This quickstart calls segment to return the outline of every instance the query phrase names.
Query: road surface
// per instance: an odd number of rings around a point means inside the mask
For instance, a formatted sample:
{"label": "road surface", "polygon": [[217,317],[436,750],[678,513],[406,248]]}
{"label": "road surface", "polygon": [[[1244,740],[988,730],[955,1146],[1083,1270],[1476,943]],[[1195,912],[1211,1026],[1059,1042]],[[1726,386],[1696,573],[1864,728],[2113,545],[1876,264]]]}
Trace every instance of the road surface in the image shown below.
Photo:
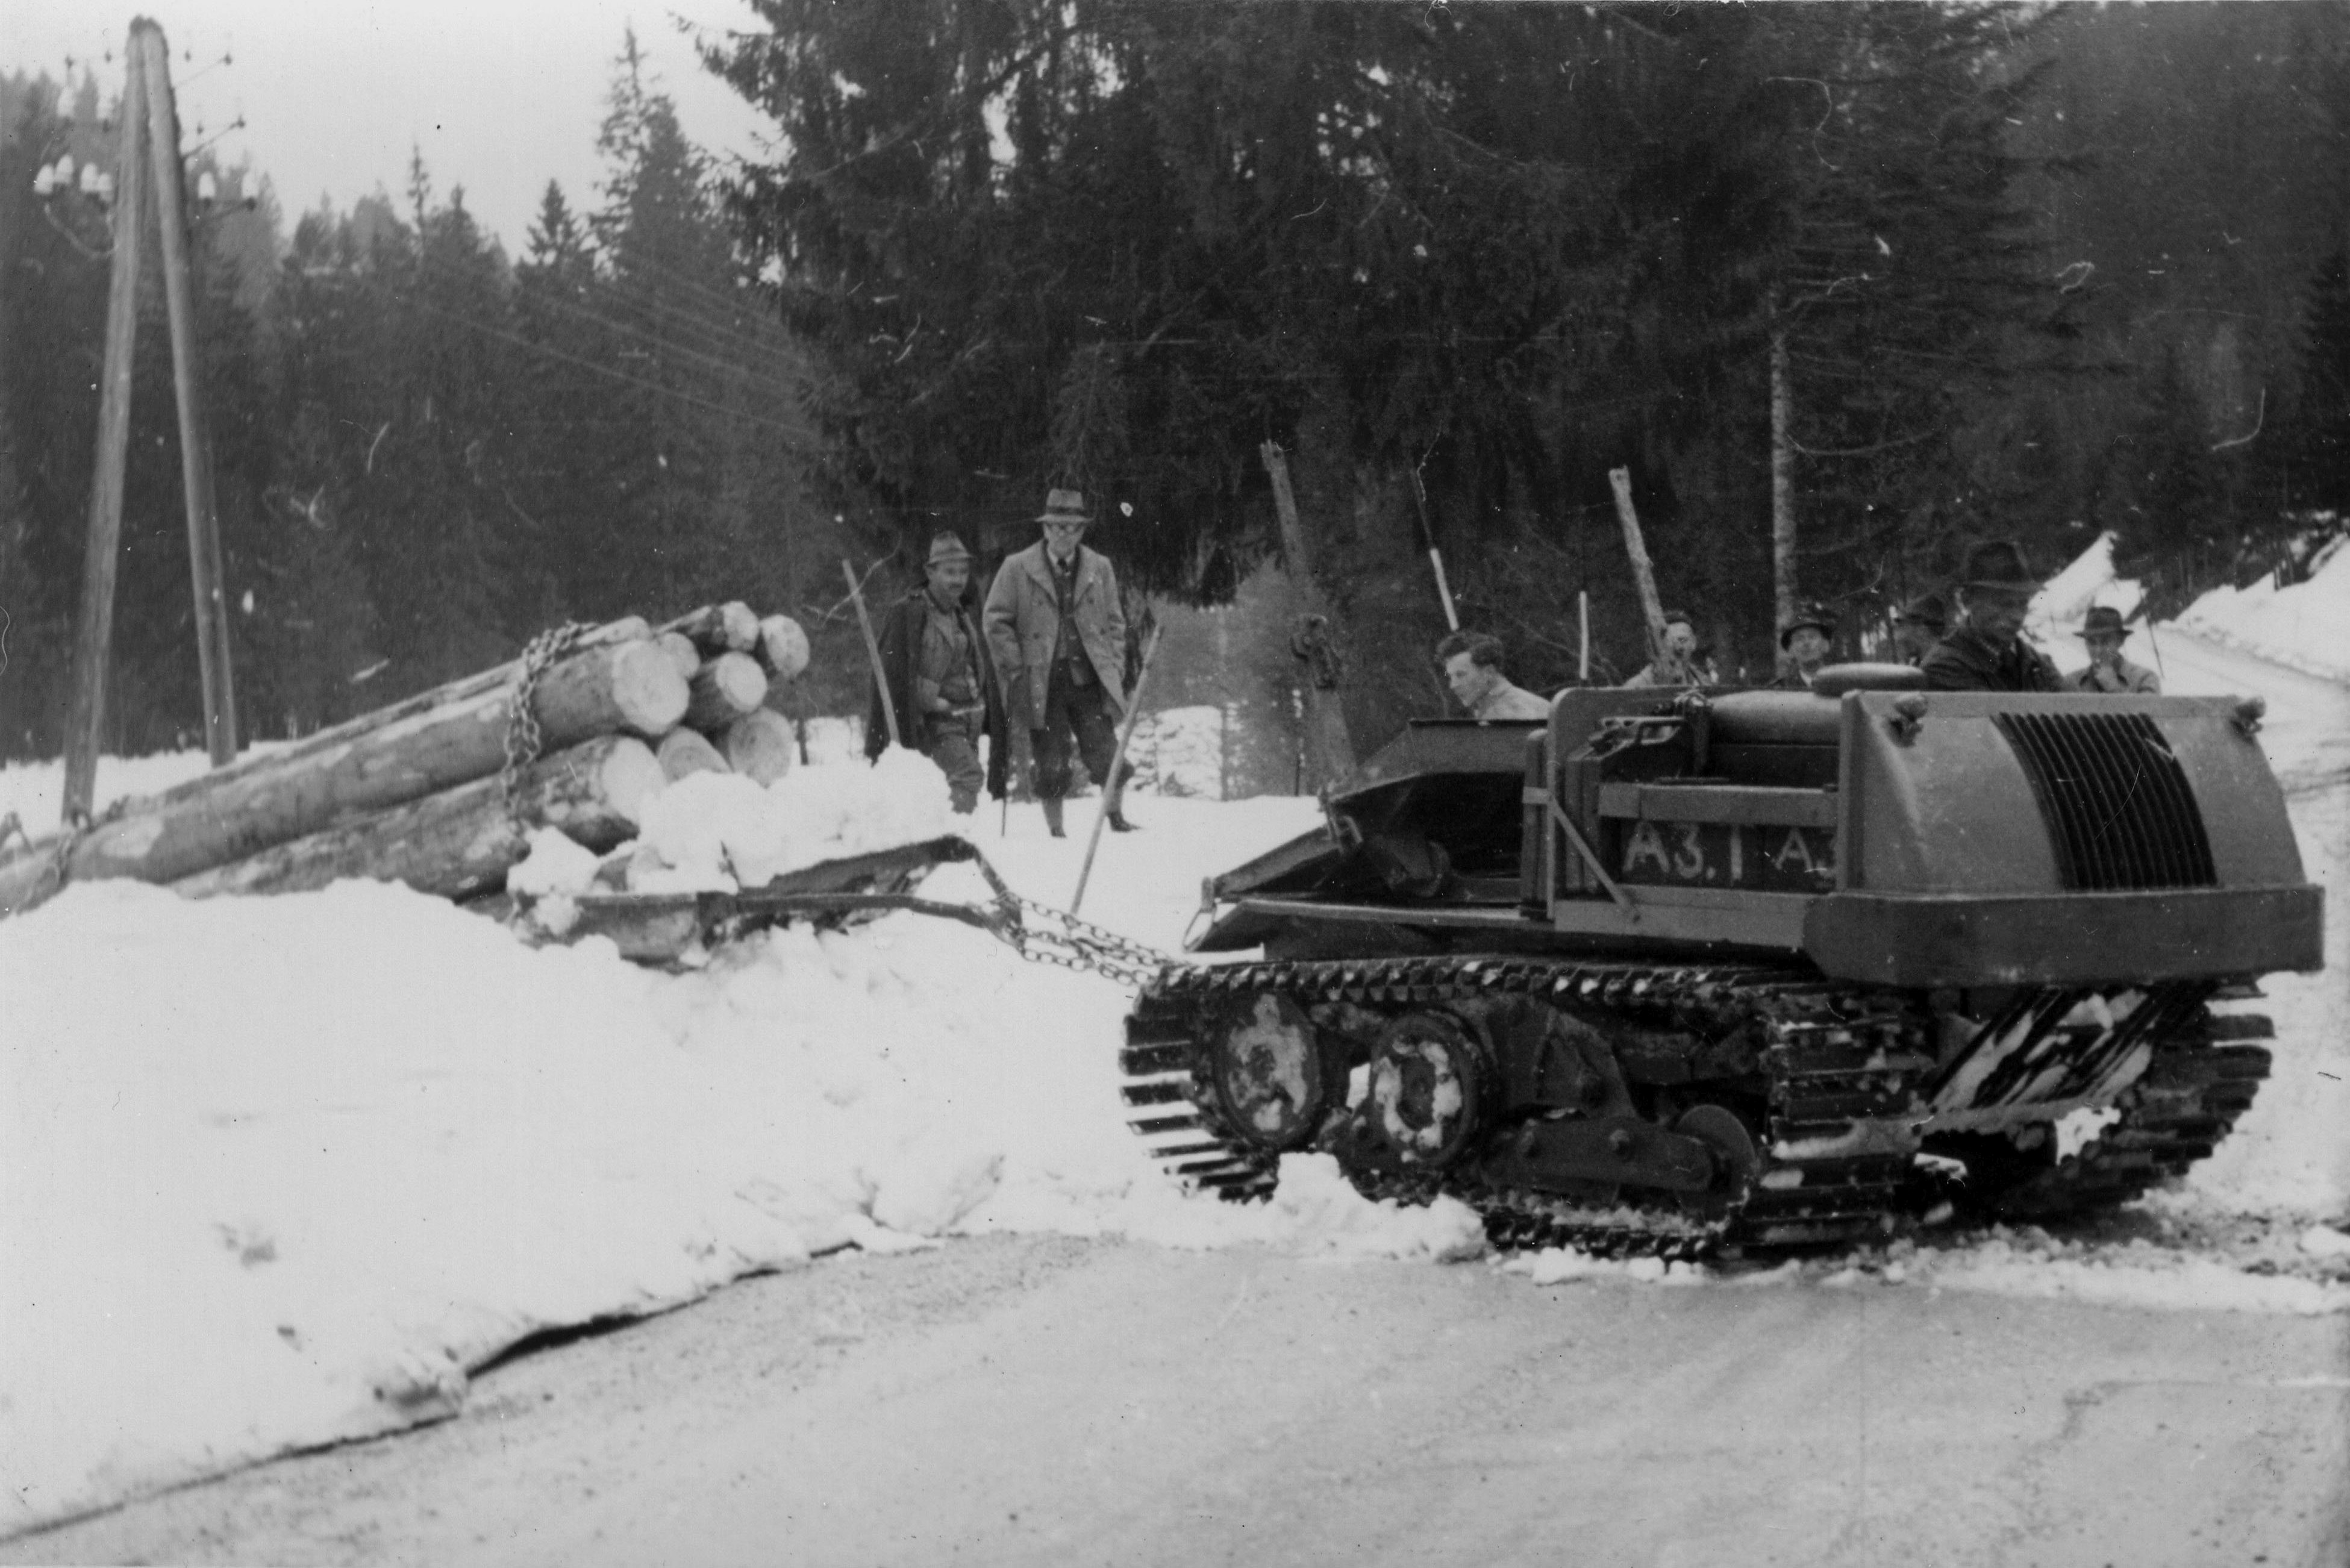
{"label": "road surface", "polygon": [[1253,1251],[1190,1253],[1111,1241],[1002,1238],[895,1258],[851,1255],[739,1285],[686,1311],[515,1361],[481,1377],[465,1415],[439,1428],[273,1463],[0,1548],[5,1562],[629,1564],[1185,1563],[1999,1564],[2270,1564],[2334,1568],[2350,1560],[2350,1331],[2343,1318],[2126,1310],[1882,1285],[1533,1283],[1482,1264],[1319,1263]]}

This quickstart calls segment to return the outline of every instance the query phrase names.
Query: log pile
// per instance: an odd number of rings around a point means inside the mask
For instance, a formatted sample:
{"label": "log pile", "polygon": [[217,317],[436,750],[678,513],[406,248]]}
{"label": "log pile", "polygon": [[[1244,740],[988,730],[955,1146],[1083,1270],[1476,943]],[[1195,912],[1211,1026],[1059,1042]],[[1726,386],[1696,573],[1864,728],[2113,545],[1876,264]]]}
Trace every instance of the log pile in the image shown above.
{"label": "log pile", "polygon": [[387,880],[458,899],[497,891],[536,828],[553,827],[598,853],[634,838],[643,805],[665,783],[696,770],[741,771],[764,784],[789,771],[798,752],[789,722],[764,705],[771,691],[806,670],[808,641],[795,622],[733,603],[701,608],[656,628],[639,617],[542,639],[524,659],[432,690],[267,753],[255,754],[155,795],[118,802],[92,824],[0,855],[0,919],[30,908],[71,881],[124,877],[172,887],[188,897],[309,890],[347,877]]}

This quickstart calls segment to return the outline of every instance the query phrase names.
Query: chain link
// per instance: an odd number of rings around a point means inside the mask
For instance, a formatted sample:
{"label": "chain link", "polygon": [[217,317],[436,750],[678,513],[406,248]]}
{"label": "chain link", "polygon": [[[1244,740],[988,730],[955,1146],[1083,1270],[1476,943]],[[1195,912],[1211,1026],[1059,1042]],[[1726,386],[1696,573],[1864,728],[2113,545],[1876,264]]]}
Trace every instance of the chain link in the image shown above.
{"label": "chain link", "polygon": [[507,816],[518,832],[527,827],[522,819],[518,795],[521,774],[539,758],[544,745],[544,734],[534,710],[536,691],[546,670],[574,649],[583,635],[593,628],[590,623],[573,621],[539,632],[525,648],[521,658],[521,670],[510,701],[504,742],[504,763],[500,775],[501,794]]}
{"label": "chain link", "polygon": [[1053,907],[1027,898],[1014,891],[984,857],[974,853],[972,860],[993,892],[997,918],[991,929],[1025,961],[1101,974],[1116,982],[1139,987],[1170,968],[1183,966],[1180,960]]}

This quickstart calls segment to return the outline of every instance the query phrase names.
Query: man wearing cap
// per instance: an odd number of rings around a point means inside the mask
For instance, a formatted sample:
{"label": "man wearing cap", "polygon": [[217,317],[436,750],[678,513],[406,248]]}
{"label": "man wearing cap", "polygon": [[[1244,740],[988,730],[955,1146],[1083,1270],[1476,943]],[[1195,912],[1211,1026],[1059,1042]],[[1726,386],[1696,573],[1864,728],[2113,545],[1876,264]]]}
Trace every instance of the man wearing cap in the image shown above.
{"label": "man wearing cap", "polygon": [[1071,743],[1105,792],[1107,820],[1115,832],[1133,830],[1122,813],[1123,769],[1114,769],[1118,724],[1124,713],[1125,618],[1115,574],[1107,559],[1080,543],[1089,519],[1079,491],[1053,488],[1038,519],[1045,535],[1039,543],[1005,559],[988,594],[983,618],[989,648],[1012,708],[1029,727],[1036,766],[1035,788],[1053,836],[1064,836],[1064,800],[1071,784]]}
{"label": "man wearing cap", "polygon": [[1920,666],[1927,653],[1947,634],[1949,620],[1948,606],[1940,595],[1929,593],[1914,598],[1896,612],[1894,618],[1894,638],[1900,662],[1914,667]]}
{"label": "man wearing cap", "polygon": [[[1003,796],[1009,751],[1004,703],[970,602],[971,556],[952,532],[940,532],[930,542],[924,586],[911,591],[884,617],[877,639],[889,697],[904,744],[929,756],[947,777],[953,811],[966,815],[975,809],[982,784],[995,797]],[[866,752],[878,757],[888,739],[888,720],[878,689],[868,717]],[[983,773],[977,746],[982,734],[990,741],[987,765]]]}
{"label": "man wearing cap", "polygon": [[1718,676],[1710,663],[1699,656],[1697,635],[1690,616],[1680,610],[1663,611],[1665,634],[1663,653],[1624,682],[1626,689],[1718,684]]}
{"label": "man wearing cap", "polygon": [[2094,694],[2160,694],[2160,681],[2155,673],[2123,658],[2120,652],[2128,632],[2121,611],[2110,606],[2097,606],[2088,611],[2080,635],[2085,643],[2091,660],[2085,670],[2066,679],[2069,689]]}
{"label": "man wearing cap", "polygon": [[1823,607],[1814,603],[1800,607],[1779,630],[1779,646],[1790,661],[1786,670],[1772,682],[1773,689],[1809,691],[1817,673],[1825,665],[1831,649],[1835,624],[1833,615]]}
{"label": "man wearing cap", "polygon": [[1450,633],[1436,649],[1449,689],[1471,717],[1482,721],[1510,721],[1547,720],[1551,709],[1548,701],[1511,682],[1503,670],[1504,649],[1499,639],[1484,633],[1461,630]]}
{"label": "man wearing cap", "polygon": [[1929,690],[2057,692],[2067,689],[2049,659],[2021,635],[2031,597],[2040,586],[2016,541],[1998,539],[1970,547],[1956,593],[1962,623],[1935,646],[1919,664]]}

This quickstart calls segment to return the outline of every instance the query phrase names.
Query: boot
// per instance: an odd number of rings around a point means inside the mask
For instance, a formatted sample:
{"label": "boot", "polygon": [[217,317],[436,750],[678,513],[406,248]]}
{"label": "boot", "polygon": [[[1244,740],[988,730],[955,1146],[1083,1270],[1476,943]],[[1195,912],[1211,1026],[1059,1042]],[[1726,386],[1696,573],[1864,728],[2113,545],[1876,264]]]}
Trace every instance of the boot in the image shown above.
{"label": "boot", "polygon": [[1042,801],[1045,817],[1051,836],[1057,838],[1065,837],[1064,816],[1064,801],[1059,798],[1046,798]]}
{"label": "boot", "polygon": [[1116,833],[1129,833],[1136,830],[1136,826],[1124,817],[1122,811],[1122,788],[1113,794],[1107,805],[1105,815],[1107,825]]}

